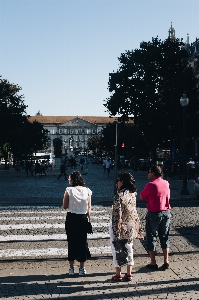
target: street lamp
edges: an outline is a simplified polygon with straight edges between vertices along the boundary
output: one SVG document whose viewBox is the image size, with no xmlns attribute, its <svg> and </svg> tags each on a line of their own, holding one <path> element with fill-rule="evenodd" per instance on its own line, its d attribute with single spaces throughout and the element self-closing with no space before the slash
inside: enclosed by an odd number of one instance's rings
<svg viewBox="0 0 199 300">
<path fill-rule="evenodd" d="M 117 155 L 118 139 L 118 123 L 117 121 L 113 122 L 115 123 L 115 146 L 114 144 L 115 150 L 115 169 L 114 184 L 114 193 L 116 196 L 117 192 L 116 186 L 117 178 L 117 174 L 118 176 L 117 171 Z"/>
<path fill-rule="evenodd" d="M 189 190 L 187 188 L 187 174 L 186 157 L 186 107 L 187 107 L 189 103 L 189 99 L 186 96 L 186 94 L 183 94 L 183 97 L 180 98 L 180 103 L 183 109 L 183 140 L 182 144 L 183 148 L 183 156 L 182 160 L 183 166 L 183 185 L 182 189 L 180 193 L 182 195 L 187 195 L 189 194 Z"/>
</svg>

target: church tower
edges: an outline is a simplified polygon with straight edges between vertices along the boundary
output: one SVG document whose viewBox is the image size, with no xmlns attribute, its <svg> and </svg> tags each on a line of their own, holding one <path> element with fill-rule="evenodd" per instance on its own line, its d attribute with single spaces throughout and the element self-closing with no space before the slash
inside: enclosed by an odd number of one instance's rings
<svg viewBox="0 0 199 300">
<path fill-rule="evenodd" d="M 175 40 L 176 39 L 175 35 L 175 31 L 173 27 L 172 28 L 172 23 L 171 21 L 171 26 L 168 32 L 169 33 L 169 37 L 170 39 Z"/>
</svg>

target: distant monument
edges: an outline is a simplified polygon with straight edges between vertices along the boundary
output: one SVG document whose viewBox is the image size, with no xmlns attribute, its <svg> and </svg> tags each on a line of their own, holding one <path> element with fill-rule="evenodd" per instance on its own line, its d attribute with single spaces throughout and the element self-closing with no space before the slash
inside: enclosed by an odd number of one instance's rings
<svg viewBox="0 0 199 300">
<path fill-rule="evenodd" d="M 55 159 L 54 157 L 53 164 L 53 168 L 59 170 L 61 162 L 62 145 L 62 140 L 59 138 L 55 138 L 53 141 L 54 151 Z"/>
<path fill-rule="evenodd" d="M 35 117 L 36 116 L 42 116 L 42 114 L 40 110 L 36 113 Z"/>
<path fill-rule="evenodd" d="M 56 138 L 53 140 L 54 152 L 55 158 L 61 158 L 62 148 L 62 140 L 58 138 Z"/>
</svg>

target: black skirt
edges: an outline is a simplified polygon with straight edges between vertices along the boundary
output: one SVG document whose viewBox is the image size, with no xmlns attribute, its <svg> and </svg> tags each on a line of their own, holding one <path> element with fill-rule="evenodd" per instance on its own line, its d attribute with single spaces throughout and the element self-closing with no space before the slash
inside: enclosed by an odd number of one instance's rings
<svg viewBox="0 0 199 300">
<path fill-rule="evenodd" d="M 76 260 L 79 262 L 84 262 L 91 257 L 88 246 L 87 239 L 87 222 L 88 222 L 86 214 L 77 214 L 68 212 L 66 218 L 65 227 L 67 236 L 68 246 L 68 261 L 72 261 Z"/>
</svg>

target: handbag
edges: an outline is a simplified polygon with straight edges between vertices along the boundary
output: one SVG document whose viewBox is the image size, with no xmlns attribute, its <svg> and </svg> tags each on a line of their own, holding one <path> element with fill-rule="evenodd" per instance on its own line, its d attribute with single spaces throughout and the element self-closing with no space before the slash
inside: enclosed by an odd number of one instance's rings
<svg viewBox="0 0 199 300">
<path fill-rule="evenodd" d="M 93 234 L 92 225 L 90 221 L 90 219 L 87 213 L 87 233 L 89 234 Z M 88 192 L 88 196 L 89 198 L 89 194 Z M 87 189 L 88 191 L 88 188 Z"/>
<path fill-rule="evenodd" d="M 128 240 L 126 239 L 121 239 L 123 240 L 114 241 L 112 242 L 115 248 L 116 252 L 116 259 L 119 266 L 123 266 L 127 264 L 128 262 L 128 251 L 125 246 L 125 244 L 126 244 Z"/>
<path fill-rule="evenodd" d="M 89 234 L 93 234 L 92 225 L 90 221 L 88 219 L 87 226 L 87 233 Z"/>
</svg>

